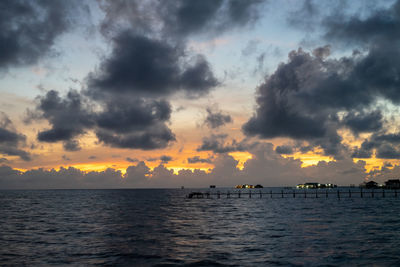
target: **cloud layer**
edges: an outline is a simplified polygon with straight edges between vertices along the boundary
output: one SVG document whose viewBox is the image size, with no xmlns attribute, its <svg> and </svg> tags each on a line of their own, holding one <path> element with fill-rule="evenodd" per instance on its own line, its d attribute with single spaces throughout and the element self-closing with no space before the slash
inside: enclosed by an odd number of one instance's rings
<svg viewBox="0 0 400 267">
<path fill-rule="evenodd" d="M 164 161 L 171 158 L 162 157 L 163 162 L 152 170 L 142 161 L 127 168 L 125 175 L 113 169 L 109 169 L 99 172 L 90 172 L 86 173 L 75 168 L 62 168 L 58 171 L 38 169 L 23 173 L 4 165 L 0 167 L 0 189 L 21 188 L 141 188 L 145 187 L 168 188 L 177 188 L 183 185 L 187 187 L 207 187 L 211 184 L 232 187 L 237 184 L 249 183 L 254 184 L 262 184 L 266 186 L 293 186 L 299 183 L 317 181 L 324 183 L 334 183 L 342 185 L 347 185 L 356 181 L 362 182 L 365 177 L 364 162 L 355 163 L 349 158 L 327 163 L 322 161 L 316 165 L 305 168 L 301 168 L 301 161 L 282 157 L 274 151 L 272 144 L 263 144 L 252 148 L 252 158 L 245 163 L 242 170 L 237 168 L 238 161 L 226 154 L 221 154 L 213 159 L 209 159 L 214 166 L 209 173 L 199 170 L 180 170 L 177 174 L 163 166 Z M 386 177 L 385 173 L 369 173 L 375 177 Z M 203 161 L 195 157 L 194 161 Z"/>
<path fill-rule="evenodd" d="M 31 155 L 27 152 L 19 148 L 25 144 L 26 136 L 17 132 L 14 128 L 12 123 L 5 113 L 0 112 L 0 153 L 5 155 L 14 156 L 19 156 L 22 160 L 27 161 L 31 160 Z"/>
<path fill-rule="evenodd" d="M 69 29 L 78 15 L 76 13 L 83 9 L 81 3 L 75 0 L 69 1 L 35 1 L 13 0 L 8 0 L 0 2 L 0 68 L 6 68 L 14 66 L 22 66 L 34 64 L 42 57 L 50 53 L 57 38 Z"/>
</svg>

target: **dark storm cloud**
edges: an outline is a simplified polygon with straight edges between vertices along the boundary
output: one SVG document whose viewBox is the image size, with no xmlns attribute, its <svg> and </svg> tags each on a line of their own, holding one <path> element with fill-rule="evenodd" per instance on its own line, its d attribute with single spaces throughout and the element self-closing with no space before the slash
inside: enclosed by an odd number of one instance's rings
<svg viewBox="0 0 400 267">
<path fill-rule="evenodd" d="M 293 152 L 293 148 L 290 146 L 282 145 L 284 146 L 277 146 L 275 150 L 277 152 L 275 153 L 282 154 L 292 154 Z"/>
<path fill-rule="evenodd" d="M 199 55 L 188 58 L 182 45 L 173 45 L 163 40 L 153 39 L 127 31 L 122 31 L 113 39 L 114 45 L 113 53 L 101 63 L 99 71 L 88 76 L 88 87 L 85 91 L 86 96 L 101 106 L 103 110 L 95 115 L 96 134 L 99 141 L 112 147 L 149 149 L 164 148 L 171 142 L 175 141 L 175 136 L 166 124 L 169 120 L 172 111 L 169 102 L 164 99 L 182 90 L 188 97 L 195 97 L 207 94 L 218 82 L 204 57 Z"/>
<path fill-rule="evenodd" d="M 198 97 L 206 94 L 219 83 L 205 57 L 191 52 L 186 47 L 186 37 L 192 34 L 209 33 L 214 34 L 227 30 L 248 25 L 256 21 L 263 1 L 254 0 L 248 1 L 205 0 L 204 1 L 105 1 L 100 4 L 106 16 L 101 28 L 104 35 L 109 38 L 113 46 L 111 54 L 103 58 L 98 70 L 87 75 L 87 87 L 84 91 L 86 97 L 101 109 L 96 112 L 87 112 L 93 117 L 89 128 L 94 130 L 99 141 L 113 147 L 149 149 L 163 148 L 175 140 L 175 136 L 166 124 L 169 120 L 171 112 L 170 106 L 166 99 L 178 92 L 183 92 L 186 97 Z M 54 128 L 39 134 L 40 140 L 47 140 L 64 133 L 66 138 L 53 138 L 53 140 L 70 140 L 84 131 L 65 132 L 48 119 Z M 210 125 L 215 128 L 232 121 L 230 115 L 210 114 Z M 61 133 L 54 131 L 59 129 Z"/>
<path fill-rule="evenodd" d="M 208 137 L 204 137 L 202 140 L 202 144 L 197 148 L 197 151 L 212 151 L 215 153 L 226 153 L 238 151 L 246 151 L 257 145 L 259 143 L 250 142 L 246 139 L 243 139 L 243 140 L 239 142 L 234 139 L 230 143 L 225 141 L 229 135 L 225 134 L 212 134 L 212 135 Z"/>
<path fill-rule="evenodd" d="M 175 141 L 175 137 L 171 130 L 164 124 L 160 124 L 146 129 L 148 131 L 136 131 L 128 133 L 116 133 L 112 131 L 100 129 L 96 131 L 97 138 L 101 142 L 112 147 L 125 148 L 139 149 L 148 150 L 164 148 L 172 141 Z"/>
<path fill-rule="evenodd" d="M 315 49 L 312 55 L 301 50 L 290 52 L 288 63 L 281 63 L 276 71 L 265 80 L 257 89 L 257 108 L 255 114 L 242 128 L 247 135 L 257 135 L 263 138 L 288 137 L 299 140 L 306 140 L 315 146 L 320 146 L 326 154 L 336 156 L 343 148 L 337 130 L 343 127 L 349 128 L 356 134 L 363 132 L 374 132 L 381 131 L 384 126 L 384 121 L 380 110 L 370 111 L 378 99 L 384 99 L 396 104 L 400 103 L 399 79 L 397 78 L 400 74 L 400 51 L 396 46 L 385 43 L 384 45 L 377 44 L 369 49 L 366 53 L 360 54 L 356 53 L 351 56 L 334 59 L 329 59 L 329 46 Z M 343 118 L 338 116 L 339 112 L 345 114 Z"/>
<path fill-rule="evenodd" d="M 373 153 L 374 148 L 375 150 L 375 154 L 376 158 L 391 159 L 400 159 L 400 134 L 392 134 L 375 133 L 367 140 L 363 142 L 360 148 L 356 148 L 354 149 L 352 157 L 357 158 L 370 158 Z"/>
<path fill-rule="evenodd" d="M 127 161 L 132 163 L 139 162 L 139 160 L 135 158 L 127 157 L 126 160 Z"/>
<path fill-rule="evenodd" d="M 114 147 L 147 149 L 163 148 L 167 146 L 169 142 L 174 141 L 175 137 L 166 124 L 170 120 L 171 109 L 170 104 L 164 100 L 154 100 L 141 98 L 129 97 L 121 98 L 116 96 L 101 100 L 107 102 L 93 102 L 93 100 L 75 91 L 70 91 L 65 97 L 61 97 L 57 91 L 50 91 L 44 96 L 39 98 L 37 107 L 35 112 L 29 113 L 32 119 L 42 118 L 47 119 L 51 126 L 50 129 L 43 130 L 38 133 L 38 140 L 44 142 L 53 142 L 64 141 L 64 150 L 71 151 L 78 151 L 80 148 L 77 138 L 88 130 L 94 130 L 99 142 Z M 95 111 L 91 106 L 95 104 L 99 105 Z"/>
<path fill-rule="evenodd" d="M 64 150 L 65 149 L 67 151 L 77 151 L 81 150 L 81 148 L 78 141 L 76 140 L 68 140 L 63 143 Z"/>
<path fill-rule="evenodd" d="M 355 134 L 358 134 L 362 132 L 372 132 L 380 130 L 383 126 L 382 119 L 383 121 L 383 116 L 379 110 L 368 113 L 362 112 L 350 112 L 343 118 L 342 123 L 352 130 Z"/>
<path fill-rule="evenodd" d="M 162 15 L 166 22 L 165 27 L 169 28 L 168 31 L 176 32 L 177 34 L 184 35 L 201 31 L 207 24 L 211 22 L 216 15 L 218 9 L 222 6 L 223 2 L 222 0 L 206 0 L 202 1 L 179 1 L 173 4 L 166 2 L 162 5 L 163 11 Z"/>
<path fill-rule="evenodd" d="M 96 134 L 99 140 L 105 144 L 113 147 L 128 148 L 138 148 L 146 150 L 161 148 L 165 148 L 170 142 L 175 141 L 175 136 L 166 124 L 170 120 L 171 107 L 168 102 L 161 100 L 153 100 L 138 98 L 128 98 L 126 99 L 113 99 L 107 102 L 106 106 L 102 112 L 96 114 Z"/>
<path fill-rule="evenodd" d="M 294 11 L 289 13 L 287 20 L 290 25 L 304 30 L 313 31 L 319 24 L 320 17 L 321 13 L 319 9 L 319 6 L 315 4 L 312 0 L 304 0 L 300 8 Z M 323 4 L 326 5 L 326 3 Z"/>
<path fill-rule="evenodd" d="M 243 127 L 245 133 L 249 135 L 257 134 L 264 138 L 269 138 L 281 136 L 290 137 L 295 139 L 300 138 L 308 139 L 324 137 L 327 131 L 326 119 L 329 114 L 323 110 L 323 112 L 315 112 L 315 104 L 311 107 L 302 101 L 315 100 L 302 96 L 308 93 L 313 93 L 312 89 L 317 90 L 320 88 L 313 88 L 319 81 L 328 75 L 322 71 L 322 67 L 327 67 L 322 60 L 300 50 L 296 52 L 292 51 L 289 56 L 289 62 L 285 64 L 282 63 L 274 73 L 266 79 L 265 83 L 258 87 L 257 103 L 258 107 L 255 114 Z M 308 77 L 308 79 L 303 79 L 303 77 Z"/>
<path fill-rule="evenodd" d="M 112 54 L 102 62 L 99 72 L 90 74 L 88 79 L 89 87 L 89 93 L 94 96 L 100 92 L 141 94 L 148 96 L 167 95 L 180 90 L 184 91 L 190 95 L 203 95 L 218 84 L 218 82 L 204 57 L 199 55 L 189 59 L 186 58 L 184 48 L 178 45 L 174 46 L 164 41 L 153 39 L 140 35 L 135 35 L 125 30 L 114 39 L 114 48 Z"/>
<path fill-rule="evenodd" d="M 174 159 L 170 156 L 166 155 L 162 155 L 160 158 L 161 162 L 163 163 L 167 163 L 173 160 Z"/>
<path fill-rule="evenodd" d="M 210 158 L 201 158 L 198 156 L 193 156 L 195 157 L 191 157 L 187 159 L 188 163 L 193 163 L 191 164 L 198 163 L 212 163 L 212 159 Z"/>
<path fill-rule="evenodd" d="M 75 13 L 81 10 L 79 1 L 55 1 L 45 0 L 35 1 L 13 0 L 0 1 L 0 68 L 5 68 L 11 66 L 18 66 L 36 63 L 41 57 L 51 52 L 52 47 L 59 36 L 66 31 L 74 20 L 78 16 L 74 17 Z"/>
<path fill-rule="evenodd" d="M 101 129 L 114 130 L 121 133 L 125 132 L 129 133 L 133 130 L 141 130 L 155 125 L 160 122 L 164 122 L 170 120 L 171 107 L 168 102 L 161 100 L 160 101 L 156 100 L 140 99 L 133 98 L 131 99 L 113 99 L 107 103 L 103 111 L 98 113 L 95 118 L 97 124 Z"/>
<path fill-rule="evenodd" d="M 372 151 L 373 145 L 368 142 L 363 142 L 360 148 L 356 147 L 355 147 L 351 156 L 351 157 L 356 158 L 371 158 L 372 156 Z"/>
<path fill-rule="evenodd" d="M 318 58 L 323 59 L 327 58 L 330 55 L 331 51 L 330 52 L 331 48 L 330 45 L 326 45 L 323 47 L 319 47 L 313 50 L 313 55 Z"/>
<path fill-rule="evenodd" d="M 371 41 L 377 42 L 384 40 L 399 40 L 400 24 L 400 2 L 396 1 L 392 6 L 386 9 L 375 7 L 368 17 L 364 18 L 359 15 L 355 15 L 350 17 L 347 17 L 341 13 L 335 14 L 324 19 L 324 25 L 326 29 L 325 37 L 332 40 L 335 39 L 347 43 L 358 42 L 358 44 L 368 43 Z"/>
<path fill-rule="evenodd" d="M 26 136 L 18 133 L 15 130 L 10 119 L 4 113 L 0 113 L 0 154 L 12 156 L 19 156 L 23 160 L 27 161 L 31 160 L 29 153 L 25 151 L 20 149 L 19 146 L 24 145 L 26 141 Z"/>
<path fill-rule="evenodd" d="M 379 146 L 377 150 L 376 155 L 377 158 L 390 159 L 400 159 L 400 152 L 399 148 L 394 146 L 390 144 L 384 144 L 380 146 Z"/>
<path fill-rule="evenodd" d="M 213 0 L 191 1 L 180 0 L 178 1 L 105 1 L 101 6 L 106 15 L 106 18 L 102 25 L 102 32 L 107 35 L 119 28 L 124 27 L 127 21 L 138 32 L 143 32 L 152 33 L 153 35 L 160 34 L 166 37 L 186 37 L 193 34 L 203 34 L 201 33 L 213 34 L 220 33 L 227 30 L 238 28 L 253 24 L 258 18 L 261 9 L 265 1 L 261 0 Z"/>
<path fill-rule="evenodd" d="M 233 121 L 230 115 L 226 114 L 224 114 L 220 111 L 218 110 L 214 111 L 210 108 L 208 108 L 206 109 L 207 113 L 207 117 L 205 119 L 204 123 L 210 128 L 215 129 L 220 127 L 228 123 L 230 123 Z"/>
<path fill-rule="evenodd" d="M 180 36 L 185 36 L 198 33 L 219 33 L 231 29 L 245 26 L 253 23 L 258 19 L 258 15 L 261 5 L 266 1 L 258 0 L 250 0 L 246 1 L 240 0 L 231 0 L 227 1 L 219 0 L 189 1 L 185 1 L 183 0 L 171 5 L 172 4 L 165 1 L 161 8 L 162 20 L 165 22 L 163 32 Z"/>
<path fill-rule="evenodd" d="M 93 118 L 88 105 L 79 93 L 75 91 L 70 91 L 64 98 L 60 97 L 57 91 L 52 90 L 47 92 L 45 96 L 39 98 L 39 102 L 37 106 L 37 111 L 41 117 L 48 120 L 51 125 L 50 129 L 45 130 L 38 132 L 38 141 L 49 142 L 65 141 L 64 146 L 67 150 L 76 150 L 79 146 L 78 142 L 73 140 L 74 138 L 84 133 L 86 129 L 93 126 Z"/>
</svg>

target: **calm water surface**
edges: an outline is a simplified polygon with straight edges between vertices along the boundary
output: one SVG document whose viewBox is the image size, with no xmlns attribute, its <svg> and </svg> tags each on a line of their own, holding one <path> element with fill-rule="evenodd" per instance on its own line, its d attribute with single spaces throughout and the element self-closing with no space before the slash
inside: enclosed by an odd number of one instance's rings
<svg viewBox="0 0 400 267">
<path fill-rule="evenodd" d="M 0 266 L 34 265 L 51 265 L 166 266 L 184 265 L 195 266 L 267 266 L 283 265 L 302 266 L 353 265 L 400 266 L 400 197 L 349 198 L 289 198 L 270 197 L 256 198 L 186 199 L 187 190 L 63 190 L 21 191 L 0 191 Z"/>
</svg>

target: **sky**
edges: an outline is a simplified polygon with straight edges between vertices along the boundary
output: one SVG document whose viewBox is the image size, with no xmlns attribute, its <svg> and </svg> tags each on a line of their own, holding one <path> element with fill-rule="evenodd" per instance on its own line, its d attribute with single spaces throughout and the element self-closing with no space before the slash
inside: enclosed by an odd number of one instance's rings
<svg viewBox="0 0 400 267">
<path fill-rule="evenodd" d="M 31 1 L 8 0 L 0 2 L 0 189 L 17 188 L 160 188 L 226 186 L 241 184 L 261 184 L 265 186 L 291 186 L 306 182 L 334 183 L 340 185 L 359 184 L 370 179 L 379 182 L 400 177 L 400 1 L 386 0 L 382 1 L 242 0 L 176 0 L 172 1 L 140 0 Z"/>
</svg>

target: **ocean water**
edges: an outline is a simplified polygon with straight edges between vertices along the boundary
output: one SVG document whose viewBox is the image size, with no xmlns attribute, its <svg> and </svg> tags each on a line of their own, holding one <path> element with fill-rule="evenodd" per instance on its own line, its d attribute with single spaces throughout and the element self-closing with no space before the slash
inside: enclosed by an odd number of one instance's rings
<svg viewBox="0 0 400 267">
<path fill-rule="evenodd" d="M 16 190 L 0 191 L 0 266 L 65 265 L 82 266 L 95 265 L 118 266 L 327 266 L 349 265 L 354 266 L 374 265 L 379 266 L 400 266 L 400 199 L 388 194 L 361 198 L 357 197 L 337 199 L 334 194 L 325 197 L 313 198 L 311 194 L 306 198 L 274 195 L 272 199 L 265 194 L 261 199 L 254 194 L 251 199 L 247 196 L 226 198 L 194 199 L 184 198 L 192 190 L 136 190 Z"/>
</svg>

